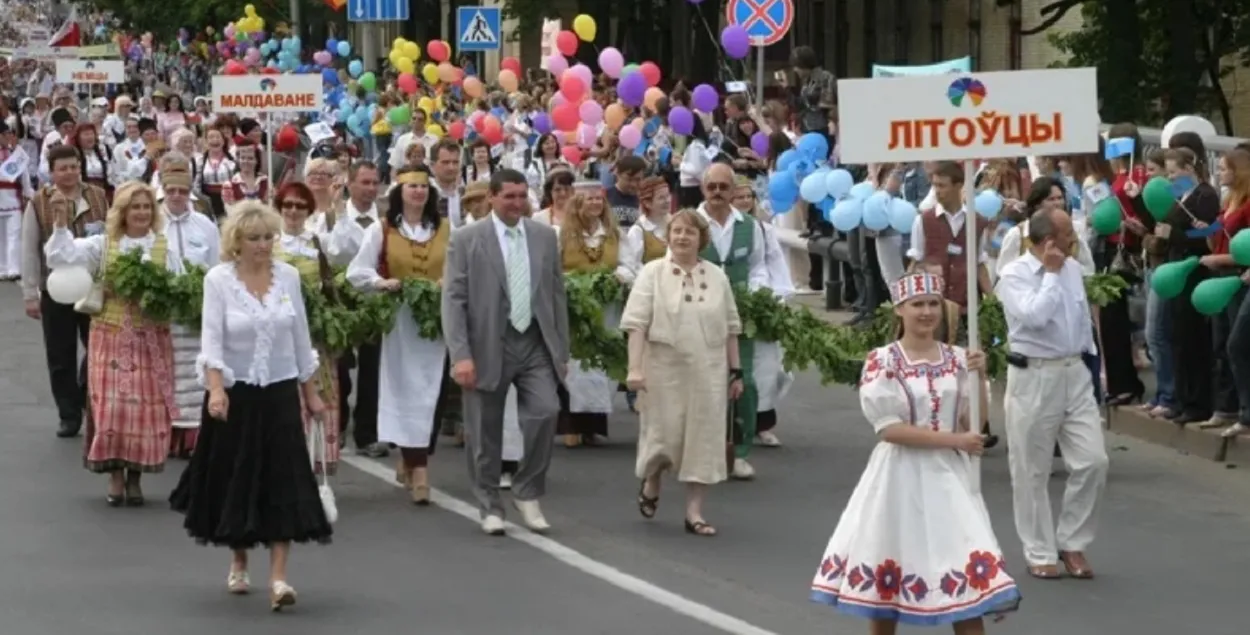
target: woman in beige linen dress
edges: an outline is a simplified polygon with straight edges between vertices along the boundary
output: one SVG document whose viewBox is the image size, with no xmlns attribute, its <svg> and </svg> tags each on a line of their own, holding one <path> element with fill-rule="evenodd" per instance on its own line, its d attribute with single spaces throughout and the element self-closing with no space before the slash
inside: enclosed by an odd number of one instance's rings
<svg viewBox="0 0 1250 635">
<path fill-rule="evenodd" d="M 639 392 L 640 427 L 636 474 L 642 481 L 638 498 L 639 512 L 648 519 L 656 516 L 662 472 L 670 469 L 687 488 L 685 531 L 700 536 L 714 536 L 717 530 L 703 518 L 702 507 L 708 486 L 726 479 L 727 407 L 743 391 L 737 336 L 742 330 L 729 280 L 719 267 L 700 259 L 698 254 L 711 240 L 708 226 L 698 213 L 688 209 L 676 213 L 669 222 L 669 254 L 646 264 L 638 275 L 627 302 L 620 327 L 629 333 L 629 359 L 628 388 Z"/>
</svg>

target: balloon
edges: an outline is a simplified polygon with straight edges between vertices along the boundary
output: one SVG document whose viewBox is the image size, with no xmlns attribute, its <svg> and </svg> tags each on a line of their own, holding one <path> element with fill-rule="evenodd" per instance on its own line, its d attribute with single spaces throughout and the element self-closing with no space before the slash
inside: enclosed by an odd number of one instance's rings
<svg viewBox="0 0 1250 635">
<path fill-rule="evenodd" d="M 510 69 L 505 69 L 500 71 L 497 77 L 497 81 L 503 90 L 510 93 L 517 91 L 519 87 L 519 80 L 517 74 Z"/>
<path fill-rule="evenodd" d="M 630 122 L 632 126 L 637 128 L 641 132 L 645 130 L 646 126 L 645 120 L 641 117 L 636 117 Z"/>
<path fill-rule="evenodd" d="M 581 162 L 582 158 L 581 150 L 575 146 L 571 145 L 568 145 L 561 148 L 561 155 L 568 163 L 576 165 Z"/>
<path fill-rule="evenodd" d="M 419 99 L 417 103 L 417 107 L 428 115 L 432 114 L 435 109 L 435 104 L 434 100 L 427 96 Z"/>
<path fill-rule="evenodd" d="M 594 86 L 594 73 L 589 67 L 583 64 L 579 63 L 570 68 L 569 71 L 582 80 L 588 90 Z"/>
<path fill-rule="evenodd" d="M 1153 178 L 1148 181 L 1142 191 L 1143 202 L 1151 215 L 1156 221 L 1162 221 L 1170 211 L 1176 200 L 1173 194 L 1170 182 L 1166 177 L 1159 176 Z"/>
<path fill-rule="evenodd" d="M 916 206 L 903 198 L 899 197 L 897 198 L 892 198 L 889 213 L 889 221 L 890 227 L 901 234 L 910 234 L 914 225 L 915 220 L 919 214 Z"/>
<path fill-rule="evenodd" d="M 639 65 L 635 64 L 629 64 L 624 66 L 621 72 L 621 76 L 622 78 L 635 72 L 639 70 Z"/>
<path fill-rule="evenodd" d="M 563 55 L 556 53 L 547 57 L 547 71 L 557 78 L 561 77 L 564 72 L 569 68 L 567 61 Z"/>
<path fill-rule="evenodd" d="M 520 60 L 515 57 L 506 57 L 501 60 L 500 65 L 501 71 L 506 70 L 510 71 L 518 77 L 522 74 L 522 66 Z"/>
<path fill-rule="evenodd" d="M 744 59 L 749 55 L 750 49 L 750 39 L 746 29 L 738 25 L 730 25 L 723 30 L 720 37 L 720 42 L 727 56 L 733 59 Z"/>
<path fill-rule="evenodd" d="M 396 61 L 395 68 L 401 73 L 405 73 L 410 74 L 415 73 L 415 64 L 412 58 L 402 57 Z"/>
<path fill-rule="evenodd" d="M 313 61 L 317 64 L 323 66 L 327 66 L 331 64 L 333 58 L 331 53 L 327 51 L 317 51 L 313 56 Z"/>
<path fill-rule="evenodd" d="M 480 98 L 482 96 L 484 89 L 482 82 L 477 77 L 466 77 L 463 83 L 463 89 L 466 95 L 474 99 Z"/>
<path fill-rule="evenodd" d="M 353 78 L 358 78 L 363 72 L 363 63 L 359 60 L 353 60 L 348 65 L 348 73 Z"/>
<path fill-rule="evenodd" d="M 401 51 L 403 56 L 415 61 L 419 59 L 421 54 L 420 47 L 414 42 L 409 41 L 404 43 Z"/>
<path fill-rule="evenodd" d="M 587 100 L 580 105 L 578 110 L 581 121 L 588 126 L 595 126 L 603 121 L 604 111 L 602 107 L 596 102 L 592 100 Z"/>
<path fill-rule="evenodd" d="M 849 193 L 849 197 L 861 201 L 872 195 L 876 190 L 872 184 L 868 182 L 861 182 L 852 187 Z"/>
<path fill-rule="evenodd" d="M 437 138 L 442 138 L 446 133 L 441 126 L 437 123 L 429 123 L 426 128 L 426 131 L 431 135 Z"/>
<path fill-rule="evenodd" d="M 560 82 L 560 90 L 568 101 L 576 103 L 580 102 L 587 92 L 588 87 L 578 75 L 571 68 L 564 72 Z"/>
<path fill-rule="evenodd" d="M 783 152 L 778 158 L 776 168 L 777 170 L 782 171 L 790 170 L 800 158 L 797 150 L 792 148 Z"/>
<path fill-rule="evenodd" d="M 814 174 L 804 177 L 800 185 L 800 195 L 805 201 L 815 204 L 828 196 L 826 187 L 824 174 Z"/>
<path fill-rule="evenodd" d="M 412 114 L 409 105 L 404 105 L 391 108 L 387 113 L 387 118 L 390 123 L 394 125 L 401 126 L 410 123 Z"/>
<path fill-rule="evenodd" d="M 437 83 L 439 80 L 439 69 L 434 63 L 426 63 L 422 69 L 422 77 L 427 83 L 432 85 Z"/>
<path fill-rule="evenodd" d="M 624 60 L 620 51 L 613 47 L 607 47 L 598 55 L 598 64 L 600 68 L 608 77 L 614 78 L 619 78 L 624 64 Z"/>
<path fill-rule="evenodd" d="M 996 217 L 1002 209 L 1003 205 L 1003 200 L 996 190 L 988 189 L 977 194 L 974 200 L 974 207 L 977 213 L 987 219 L 992 219 Z"/>
<path fill-rule="evenodd" d="M 578 146 L 582 148 L 588 149 L 592 148 L 595 144 L 597 136 L 593 127 L 583 124 L 579 126 L 576 135 L 576 141 Z"/>
<path fill-rule="evenodd" d="M 76 266 L 55 269 L 49 275 L 47 281 L 48 292 L 52 299 L 61 304 L 73 304 L 87 297 L 93 284 L 93 278 L 91 274 L 85 267 Z"/>
<path fill-rule="evenodd" d="M 813 132 L 809 132 L 801 136 L 798 140 L 796 147 L 800 155 L 804 158 L 813 162 L 828 160 L 830 150 L 828 140 L 825 135 Z"/>
<path fill-rule="evenodd" d="M 571 57 L 575 55 L 579 46 L 577 35 L 571 31 L 560 31 L 556 37 L 556 47 L 558 52 L 563 55 Z"/>
<path fill-rule="evenodd" d="M 368 92 L 372 92 L 376 90 L 377 80 L 375 75 L 371 72 L 366 72 L 357 79 L 357 84 Z"/>
<path fill-rule="evenodd" d="M 1204 316 L 1214 316 L 1224 311 L 1231 300 L 1244 286 L 1239 276 L 1225 276 L 1205 280 L 1197 284 L 1191 296 L 1194 308 Z"/>
<path fill-rule="evenodd" d="M 337 72 L 331 68 L 326 68 L 321 71 L 323 83 L 333 86 L 337 86 L 339 82 Z"/>
<path fill-rule="evenodd" d="M 537 113 L 532 119 L 532 123 L 534 130 L 540 134 L 548 134 L 552 132 L 553 126 L 551 119 L 546 113 Z"/>
<path fill-rule="evenodd" d="M 641 64 L 639 70 L 646 80 L 648 87 L 657 87 L 662 78 L 661 69 L 654 63 L 649 61 Z"/>
<path fill-rule="evenodd" d="M 890 215 L 891 197 L 887 192 L 877 191 L 863 201 L 861 222 L 866 229 L 873 231 L 880 231 L 890 227 Z"/>
<path fill-rule="evenodd" d="M 652 111 L 655 111 L 659 100 L 664 98 L 665 96 L 664 92 L 657 87 L 652 87 L 645 90 L 643 103 L 644 107 Z"/>
<path fill-rule="evenodd" d="M 397 86 L 406 94 L 410 95 L 414 93 L 418 90 L 418 83 L 416 78 L 410 73 L 402 73 L 397 80 Z"/>
<path fill-rule="evenodd" d="M 427 45 L 427 53 L 432 60 L 439 63 L 443 63 L 447 62 L 450 56 L 450 49 L 446 43 L 440 40 L 431 40 Z"/>
<path fill-rule="evenodd" d="M 825 176 L 826 185 L 825 186 L 829 196 L 837 200 L 843 199 L 849 195 L 854 184 L 854 180 L 851 174 L 846 169 L 835 169 L 828 172 Z M 765 153 L 757 153 L 763 157 Z"/>
<path fill-rule="evenodd" d="M 783 203 L 782 207 L 793 206 L 799 196 L 799 186 L 793 173 L 786 171 L 776 171 L 769 177 L 768 186 L 768 193 L 770 201 Z M 774 209 L 779 208 L 775 204 Z"/>
<path fill-rule="evenodd" d="M 300 138 L 298 130 L 293 124 L 287 124 L 282 127 L 274 137 L 273 144 L 273 149 L 278 152 L 284 153 L 293 152 L 297 150 L 299 146 Z"/>
<path fill-rule="evenodd" d="M 350 43 L 346 41 L 338 41 L 335 50 L 340 57 L 346 57 L 350 55 L 352 48 Z"/>
<path fill-rule="evenodd" d="M 556 129 L 567 132 L 576 130 L 578 122 L 579 114 L 576 106 L 570 103 L 565 103 L 559 105 L 552 109 L 551 117 Z"/>
<path fill-rule="evenodd" d="M 1105 236 L 1119 232 L 1122 224 L 1122 215 L 1119 201 L 1114 195 L 1099 202 L 1095 207 L 1091 215 L 1091 227 L 1098 235 Z"/>
<path fill-rule="evenodd" d="M 1238 265 L 1243 266 L 1250 266 L 1250 230 L 1242 229 L 1235 235 L 1230 242 L 1229 249 L 1230 254 Z"/>
<path fill-rule="evenodd" d="M 693 89 L 691 102 L 695 110 L 707 113 L 713 112 L 719 104 L 719 96 L 715 88 L 707 84 L 700 84 Z M 762 156 L 766 153 L 758 153 Z"/>
<path fill-rule="evenodd" d="M 586 42 L 592 42 L 595 38 L 597 31 L 597 25 L 594 19 L 590 15 L 582 14 L 575 17 L 572 24 L 573 30 L 577 37 Z M 572 53 L 567 54 L 572 55 Z"/>
<path fill-rule="evenodd" d="M 694 114 L 687 108 L 680 106 L 675 106 L 670 111 L 667 120 L 669 125 L 676 134 L 683 135 L 690 135 L 694 129 Z"/>
<path fill-rule="evenodd" d="M 863 203 L 857 199 L 850 198 L 837 202 L 829 214 L 829 221 L 838 231 L 847 232 L 852 231 L 860 225 L 863 215 Z"/>
<path fill-rule="evenodd" d="M 474 111 L 467 119 L 467 124 L 474 129 L 473 130 L 479 134 L 485 130 L 485 114 L 481 111 Z"/>
<path fill-rule="evenodd" d="M 461 140 L 464 138 L 466 131 L 466 124 L 462 121 L 454 121 L 448 128 L 448 135 L 455 140 Z"/>
<path fill-rule="evenodd" d="M 633 107 L 642 106 L 647 88 L 646 79 L 639 73 L 633 73 L 622 78 L 618 84 L 617 89 L 618 96 L 625 105 Z"/>
<path fill-rule="evenodd" d="M 459 77 L 456 68 L 449 63 L 445 62 L 438 63 L 437 71 L 439 80 L 446 83 L 454 83 Z"/>
<path fill-rule="evenodd" d="M 759 157 L 768 157 L 770 146 L 769 136 L 761 131 L 757 131 L 750 137 L 750 147 Z"/>
<path fill-rule="evenodd" d="M 1162 299 L 1169 300 L 1177 297 L 1183 292 L 1189 276 L 1199 265 L 1199 257 L 1192 256 L 1186 260 L 1166 263 L 1158 266 L 1152 275 L 1150 283 L 1151 287 Z"/>
<path fill-rule="evenodd" d="M 634 126 L 623 126 L 619 133 L 618 139 L 622 147 L 629 149 L 634 149 L 641 143 L 642 137 L 641 130 Z"/>
</svg>

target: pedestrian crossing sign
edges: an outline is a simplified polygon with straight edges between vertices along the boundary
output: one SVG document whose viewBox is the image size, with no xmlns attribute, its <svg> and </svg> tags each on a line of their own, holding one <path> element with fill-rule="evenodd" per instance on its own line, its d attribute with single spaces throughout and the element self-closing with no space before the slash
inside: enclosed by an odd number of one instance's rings
<svg viewBox="0 0 1250 635">
<path fill-rule="evenodd" d="M 462 52 L 487 51 L 501 49 L 501 9 L 497 7 L 475 6 L 462 6 L 457 8 L 457 18 L 458 50 Z"/>
</svg>

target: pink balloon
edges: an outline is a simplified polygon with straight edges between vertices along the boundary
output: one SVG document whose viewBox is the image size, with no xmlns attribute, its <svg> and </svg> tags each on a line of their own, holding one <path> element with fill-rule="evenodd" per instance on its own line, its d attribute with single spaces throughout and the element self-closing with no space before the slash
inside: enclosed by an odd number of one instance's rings
<svg viewBox="0 0 1250 635">
<path fill-rule="evenodd" d="M 564 56 L 557 53 L 552 55 L 547 58 L 547 70 L 558 78 L 569 68 L 567 61 Z"/>
<path fill-rule="evenodd" d="M 594 78 L 593 73 L 588 66 L 579 63 L 571 68 L 570 71 L 580 78 L 588 91 L 594 86 Z"/>
<path fill-rule="evenodd" d="M 580 105 L 579 110 L 579 114 L 582 122 L 588 126 L 595 126 L 602 122 L 604 114 L 603 108 L 597 103 L 591 100 L 587 100 Z"/>
<path fill-rule="evenodd" d="M 622 146 L 628 149 L 634 149 L 641 143 L 641 132 L 636 126 L 624 126 L 619 133 L 619 141 Z"/>
<path fill-rule="evenodd" d="M 560 92 L 556 92 L 556 93 L 552 95 L 550 99 L 549 106 L 552 110 L 559 106 L 568 102 L 564 94 Z"/>
<path fill-rule="evenodd" d="M 577 142 L 580 147 L 588 149 L 593 148 L 596 142 L 597 138 L 594 127 L 590 125 L 582 124 L 579 128 L 577 134 Z"/>
<path fill-rule="evenodd" d="M 478 120 L 482 119 L 485 115 L 484 111 L 477 110 L 470 114 L 466 120 L 466 124 L 471 128 L 476 129 L 476 125 Z"/>
<path fill-rule="evenodd" d="M 315 63 L 322 66 L 328 66 L 332 61 L 332 55 L 326 51 L 317 51 L 313 57 Z"/>
<path fill-rule="evenodd" d="M 623 55 L 615 48 L 609 47 L 601 51 L 598 57 L 599 66 L 606 75 L 614 79 L 619 77 L 624 65 Z"/>
</svg>

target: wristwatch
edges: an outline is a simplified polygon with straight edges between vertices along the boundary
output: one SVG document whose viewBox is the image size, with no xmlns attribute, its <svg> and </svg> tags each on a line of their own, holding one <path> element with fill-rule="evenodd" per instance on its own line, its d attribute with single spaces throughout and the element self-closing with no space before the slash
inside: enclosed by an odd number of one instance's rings
<svg viewBox="0 0 1250 635">
<path fill-rule="evenodd" d="M 744 379 L 744 374 L 741 368 L 729 368 L 729 382 L 731 383 L 736 380 L 740 380 Z"/>
</svg>

